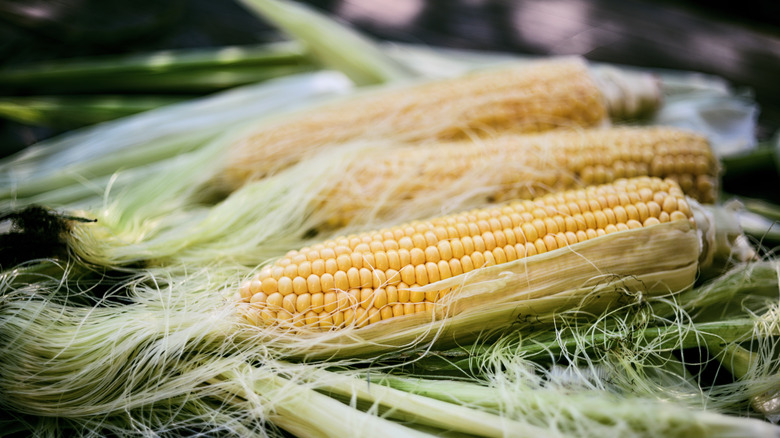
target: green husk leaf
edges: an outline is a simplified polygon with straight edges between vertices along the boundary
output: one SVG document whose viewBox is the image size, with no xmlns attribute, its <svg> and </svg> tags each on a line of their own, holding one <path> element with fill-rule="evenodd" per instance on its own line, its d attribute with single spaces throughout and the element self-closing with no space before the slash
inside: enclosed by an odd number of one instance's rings
<svg viewBox="0 0 780 438">
<path fill-rule="evenodd" d="M 401 391 L 389 386 L 372 384 L 373 382 L 351 376 L 345 373 L 336 373 L 319 370 L 309 370 L 307 375 L 309 380 L 314 382 L 319 390 L 347 399 L 356 399 L 360 402 L 379 405 L 388 411 L 384 415 L 404 421 L 435 427 L 447 431 L 487 437 L 522 436 L 563 436 L 552 430 L 545 430 L 522 421 L 514 421 L 502 416 L 473 409 L 466 404 L 422 396 L 406 391 Z"/>
<path fill-rule="evenodd" d="M 283 0 L 242 0 L 243 4 L 250 10 L 273 23 L 298 40 L 319 61 L 328 68 L 333 68 L 342 72 L 359 85 L 375 84 L 408 79 L 415 76 L 404 66 L 387 55 L 372 41 L 365 36 L 337 22 L 312 8 L 300 3 Z"/>
<path fill-rule="evenodd" d="M 507 418 L 523 418 L 540 427 L 570 436 L 587 437 L 706 437 L 757 436 L 772 437 L 777 435 L 779 429 L 775 426 L 755 419 L 735 417 L 684 406 L 678 403 L 628 395 L 619 396 L 610 393 L 586 389 L 536 386 L 533 382 L 492 382 L 485 384 L 476 384 L 471 382 L 422 378 L 412 378 L 375 373 L 369 376 L 371 382 L 408 392 L 499 413 Z"/>
<path fill-rule="evenodd" d="M 186 100 L 189 96 L 175 96 L 153 95 L 146 96 L 100 95 L 98 96 L 43 96 L 9 97 L 0 98 L 0 117 L 27 124 L 65 129 L 70 129 L 115 119 Z"/>
<path fill-rule="evenodd" d="M 211 90 L 277 76 L 283 72 L 304 69 L 312 69 L 313 65 L 299 44 L 294 42 L 277 42 L 250 46 L 234 46 L 210 48 L 170 50 L 135 55 L 101 56 L 54 61 L 38 64 L 9 67 L 0 70 L 0 88 L 4 93 L 23 91 L 27 94 L 60 94 L 137 92 L 162 91 L 169 93 L 176 91 Z M 241 75 L 230 81 L 223 75 L 231 73 Z M 212 75 L 218 77 L 219 82 L 207 78 Z"/>
<path fill-rule="evenodd" d="M 0 162 L 0 199 L 24 203 L 24 199 L 83 181 L 112 175 L 119 171 L 154 163 L 207 145 L 215 137 L 257 119 L 289 110 L 335 94 L 343 93 L 351 86 L 342 75 L 332 72 L 317 72 L 298 75 L 251 86 L 241 87 L 208 97 L 160 108 L 91 127 L 76 130 L 37 144 Z"/>
</svg>

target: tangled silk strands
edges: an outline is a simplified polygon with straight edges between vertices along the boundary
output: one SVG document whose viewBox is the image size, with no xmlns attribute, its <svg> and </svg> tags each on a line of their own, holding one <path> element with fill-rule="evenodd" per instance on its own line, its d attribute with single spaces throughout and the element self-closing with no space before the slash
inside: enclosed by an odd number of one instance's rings
<svg viewBox="0 0 780 438">
<path fill-rule="evenodd" d="M 283 364 L 261 343 L 239 341 L 240 326 L 231 314 L 232 308 L 221 303 L 217 296 L 193 286 L 188 293 L 174 293 L 173 285 L 185 289 L 168 278 L 169 286 L 145 287 L 138 280 L 128 284 L 125 296 L 108 295 L 95 306 L 76 306 L 67 285 L 42 275 L 34 285 L 14 287 L 18 280 L 6 277 L 0 336 L 5 347 L 0 351 L 2 404 L 15 412 L 37 417 L 34 429 L 39 433 L 56 426 L 52 420 L 58 417 L 66 421 L 57 427 L 83 434 L 133 434 L 141 431 L 153 435 L 174 435 L 196 431 L 237 435 L 274 434 L 278 425 L 302 436 L 328 436 L 341 430 L 344 436 L 424 436 L 414 431 L 376 416 L 376 412 L 364 413 L 311 390 L 324 384 L 311 376 L 317 364 L 294 368 Z M 488 436 L 502 436 L 510 430 L 535 429 L 491 414 L 475 412 L 433 400 L 417 400 L 413 408 L 427 410 L 417 414 L 419 423 L 474 432 L 483 426 L 493 431 Z M 459 426 L 447 425 L 450 413 L 459 409 L 473 418 Z M 387 397 L 410 398 L 387 389 L 383 397 L 366 396 L 387 404 Z M 349 387 L 366 383 L 352 378 Z M 117 299 L 125 300 L 124 304 L 112 303 Z"/>
<path fill-rule="evenodd" d="M 237 341 L 235 333 L 238 329 L 232 309 L 209 290 L 190 289 L 167 279 L 168 285 L 132 281 L 94 305 L 81 306 L 70 303 L 76 298 L 68 285 L 42 276 L 33 284 L 14 286 L 19 280 L 6 276 L 4 284 L 0 336 L 3 346 L 0 352 L 2 398 L 1 405 L 20 415 L 26 415 L 31 429 L 39 434 L 124 435 L 178 436 L 199 433 L 215 433 L 233 436 L 279 435 L 278 425 L 309 436 L 323 436 L 340 430 L 355 437 L 376 429 L 389 436 L 418 436 L 403 427 L 353 409 L 291 381 L 282 377 L 272 355 L 260 344 L 247 344 Z"/>
<path fill-rule="evenodd" d="M 99 221 L 96 227 L 77 227 L 73 230 L 74 238 L 73 249 L 81 257 L 94 263 L 106 266 L 120 265 L 149 260 L 171 265 L 182 263 L 190 265 L 206 264 L 221 260 L 233 260 L 253 266 L 271 257 L 279 255 L 304 241 L 306 232 L 316 226 L 317 222 L 311 218 L 311 205 L 315 204 L 322 185 L 329 186 L 336 183 L 334 176 L 335 166 L 324 166 L 313 159 L 273 177 L 247 185 L 216 205 L 203 204 L 192 199 L 193 191 L 197 190 L 198 171 L 209 165 L 213 158 L 212 149 L 195 158 L 199 165 L 194 166 L 190 160 L 145 183 L 150 189 L 136 188 L 130 193 L 119 193 L 106 208 L 98 208 L 95 214 Z M 335 164 L 344 154 L 330 154 L 324 163 Z M 153 191 L 156 186 L 162 188 L 162 192 Z"/>
<path fill-rule="evenodd" d="M 129 280 L 123 280 L 102 297 L 85 306 L 83 296 L 93 292 L 67 282 L 73 275 L 58 275 L 32 270 L 4 274 L 0 319 L 0 405 L 25 417 L 33 431 L 55 435 L 64 433 L 171 436 L 198 433 L 223 433 L 227 435 L 275 435 L 280 427 L 303 436 L 324 436 L 343 430 L 345 435 L 386 433 L 390 436 L 416 436 L 421 433 L 382 418 L 388 416 L 440 431 L 445 425 L 435 416 L 442 411 L 464 409 L 464 424 L 453 423 L 452 429 L 474 434 L 478 425 L 493 422 L 498 428 L 484 436 L 502 436 L 504 432 L 522 430 L 528 435 L 544 431 L 576 436 L 738 436 L 772 436 L 778 431 L 768 423 L 744 418 L 749 400 L 768 395 L 778 386 L 777 331 L 777 270 L 774 263 L 762 262 L 737 268 L 717 283 L 697 289 L 697 296 L 683 294 L 672 300 L 637 299 L 629 306 L 606 313 L 587 325 L 576 313 L 552 319 L 559 327 L 552 339 L 536 330 L 507 330 L 471 358 L 479 373 L 464 383 L 475 391 L 454 405 L 439 405 L 434 401 L 450 391 L 449 386 L 424 393 L 425 397 L 404 399 L 406 392 L 416 392 L 436 383 L 434 379 L 400 392 L 373 388 L 357 376 L 372 362 L 378 374 L 395 370 L 382 362 L 387 355 L 287 365 L 285 343 L 318 343 L 316 336 L 293 342 L 294 333 L 256 335 L 259 329 L 242 324 L 221 293 L 237 281 L 236 271 L 227 268 L 190 272 L 180 277 L 150 271 Z M 728 345 L 752 340 L 751 354 L 761 359 L 752 362 L 743 376 L 732 383 L 708 386 L 701 376 L 685 369 L 701 363 L 682 354 L 686 347 L 708 345 L 713 337 Z M 697 297 L 713 305 L 740 299 L 740 291 L 751 290 L 753 306 L 730 323 L 732 327 L 748 319 L 747 330 L 734 336 L 715 323 L 691 322 L 691 307 Z M 764 300 L 755 299 L 755 291 L 763 291 Z M 431 346 L 410 344 L 406 350 Z M 537 346 L 535 356 L 525 349 Z M 730 360 L 724 355 L 712 360 Z"/>
<path fill-rule="evenodd" d="M 446 365 L 426 357 L 420 358 L 413 368 L 442 373 L 441 380 L 393 375 L 373 374 L 372 381 L 428 396 L 499 411 L 510 418 L 532 418 L 532 423 L 574 436 L 774 436 L 779 432 L 766 423 L 734 417 L 713 416 L 715 412 L 726 412 L 736 416 L 750 416 L 755 409 L 771 418 L 776 418 L 777 387 L 780 382 L 780 361 L 777 354 L 778 314 L 777 265 L 772 262 L 763 262 L 754 266 L 738 268 L 714 282 L 675 297 L 673 303 L 667 298 L 642 299 L 587 321 L 573 311 L 567 318 L 559 319 L 555 329 L 508 334 L 494 341 L 462 347 L 461 353 L 446 352 L 440 357 L 453 359 Z M 706 370 L 717 364 L 732 363 L 736 359 L 727 346 L 750 345 L 749 365 L 729 383 L 713 384 L 713 377 Z M 694 308 L 693 303 L 725 303 L 742 302 L 742 312 L 731 312 L 731 319 L 695 323 L 684 310 Z M 722 353 L 701 356 L 696 351 L 720 344 Z M 470 381 L 474 378 L 462 376 L 478 376 L 479 386 Z M 446 375 L 461 376 L 456 382 Z"/>
</svg>

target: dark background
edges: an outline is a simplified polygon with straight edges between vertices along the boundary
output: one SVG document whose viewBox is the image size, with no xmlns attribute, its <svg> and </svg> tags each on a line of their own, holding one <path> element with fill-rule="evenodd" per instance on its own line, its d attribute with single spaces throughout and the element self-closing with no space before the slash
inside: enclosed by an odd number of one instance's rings
<svg viewBox="0 0 780 438">
<path fill-rule="evenodd" d="M 758 136 L 765 140 L 780 127 L 780 6 L 778 1 L 746 1 L 546 0 L 310 0 L 306 2 L 379 39 L 449 47 L 543 55 L 579 54 L 593 60 L 638 66 L 688 70 L 714 74 L 725 78 L 738 87 L 750 87 L 762 108 Z M 246 44 L 280 39 L 281 35 L 234 0 L 0 0 L 0 67 L 54 59 L 106 54 L 138 53 L 152 50 Z M 0 119 L 0 140 L 4 152 L 14 150 L 56 133 L 52 130 L 21 125 Z"/>
</svg>

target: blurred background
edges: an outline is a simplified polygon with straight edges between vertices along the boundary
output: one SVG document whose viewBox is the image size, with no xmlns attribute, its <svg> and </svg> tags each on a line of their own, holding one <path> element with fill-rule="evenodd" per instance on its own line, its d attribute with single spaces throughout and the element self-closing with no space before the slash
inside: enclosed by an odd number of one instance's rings
<svg viewBox="0 0 780 438">
<path fill-rule="evenodd" d="M 309 0 L 304 2 L 349 24 L 375 39 L 485 51 L 498 51 L 537 55 L 581 55 L 591 60 L 636 66 L 693 71 L 721 76 L 737 88 L 752 93 L 761 106 L 758 133 L 760 140 L 770 137 L 780 126 L 780 5 L 776 0 L 719 1 L 575 0 Z M 136 54 L 172 49 L 188 49 L 254 44 L 285 39 L 280 33 L 234 0 L 0 0 L 0 70 L 74 58 Z M 0 155 L 6 155 L 84 122 L 41 124 L 0 118 Z M 0 79 L 0 108 L 8 99 L 28 97 L 42 91 Z M 214 90 L 167 91 L 165 98 L 174 101 Z M 53 93 L 68 94 L 60 90 L 49 90 Z"/>
</svg>

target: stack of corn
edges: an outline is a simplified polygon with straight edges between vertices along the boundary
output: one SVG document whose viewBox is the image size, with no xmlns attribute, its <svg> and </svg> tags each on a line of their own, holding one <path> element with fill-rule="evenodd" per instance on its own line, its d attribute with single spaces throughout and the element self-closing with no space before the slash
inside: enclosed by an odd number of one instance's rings
<svg viewBox="0 0 780 438">
<path fill-rule="evenodd" d="M 365 91 L 305 110 L 269 118 L 224 143 L 224 161 L 216 177 L 206 178 L 208 186 L 194 192 L 207 198 L 216 191 L 231 194 L 255 183 L 269 182 L 263 193 L 298 192 L 303 207 L 279 208 L 280 200 L 258 201 L 257 194 L 247 195 L 239 211 L 209 220 L 210 225 L 183 231 L 194 222 L 179 209 L 171 216 L 167 198 L 159 203 L 162 217 L 129 217 L 115 223 L 135 225 L 136 229 L 110 228 L 100 232 L 91 230 L 113 226 L 111 218 L 76 230 L 79 256 L 98 264 L 136 262 L 161 248 L 175 248 L 167 258 L 174 258 L 192 248 L 221 244 L 220 255 L 231 251 L 228 242 L 236 227 L 216 232 L 213 223 L 234 222 L 233 216 L 260 218 L 233 247 L 266 244 L 265 234 L 303 236 L 301 229 L 278 229 L 274 216 L 312 217 L 306 226 L 329 232 L 336 227 L 401 222 L 493 203 L 533 197 L 550 192 L 644 175 L 675 179 L 687 193 L 706 203 L 715 199 L 718 165 L 705 139 L 691 133 L 663 128 L 612 128 L 613 121 L 639 117 L 660 104 L 661 89 L 652 75 L 607 75 L 577 58 L 563 58 L 491 68 L 461 77 L 394 85 Z M 301 181 L 289 175 L 291 169 L 309 164 L 319 176 L 305 195 L 289 187 Z M 193 236 L 190 242 L 160 240 L 183 235 Z M 133 247 L 160 238 L 134 253 Z M 168 180 L 156 185 L 173 184 L 184 187 L 181 182 Z M 228 254 L 248 263 L 240 254 Z M 174 221 L 183 216 L 185 225 Z M 313 161 L 321 156 L 322 164 Z"/>
<path fill-rule="evenodd" d="M 269 119 L 230 142 L 218 177 L 195 175 L 229 197 L 215 206 L 188 178 L 201 169 L 180 168 L 120 195 L 106 194 L 101 209 L 83 214 L 101 221 L 73 223 L 52 232 L 71 239 L 67 263 L 48 260 L 3 273 L 0 308 L 0 404 L 25 428 L 41 434 L 75 431 L 84 435 L 189 434 L 304 436 L 542 435 L 546 432 L 604 436 L 595 431 L 655 433 L 775 436 L 777 428 L 751 419 L 729 421 L 720 415 L 677 406 L 740 409 L 748 398 L 761 413 L 775 410 L 778 363 L 770 337 L 777 336 L 776 307 L 739 301 L 740 312 L 711 308 L 736 303 L 736 292 L 710 293 L 699 302 L 699 280 L 731 263 L 756 257 L 738 227 L 723 221 L 717 206 L 719 165 L 704 136 L 667 127 L 612 126 L 614 121 L 637 118 L 660 104 L 661 90 L 652 76 L 596 70 L 579 59 L 562 59 L 476 72 L 464 77 L 371 90 L 309 110 Z M 402 358 L 452 346 L 469 346 L 468 389 L 438 377 L 404 392 L 375 379 L 380 368 L 403 374 L 407 365 L 388 366 L 388 357 Z M 704 347 L 736 377 L 728 391 L 710 390 L 674 351 Z M 561 360 L 578 379 L 557 378 L 552 348 L 535 344 L 554 364 L 529 361 L 515 345 L 541 333 L 553 339 Z M 610 398 L 612 409 L 593 403 L 605 394 L 656 397 L 665 409 L 635 408 Z M 264 245 L 289 251 L 278 259 L 247 263 L 236 255 Z M 765 265 L 757 282 L 751 284 L 777 288 L 777 274 Z M 323 170 L 302 182 L 298 169 Z M 262 240 L 281 229 L 287 240 Z M 718 321 L 695 319 L 710 310 Z M 756 355 L 744 348 L 747 340 L 758 345 Z M 121 250 L 109 256 L 99 253 L 112 245 Z M 747 267 L 730 278 L 751 278 Z M 602 380 L 600 365 L 614 373 Z M 756 311 L 766 316 L 750 319 L 744 315 Z M 338 159 L 315 161 L 329 153 Z"/>
<path fill-rule="evenodd" d="M 271 123 L 235 144 L 226 173 L 233 187 L 270 174 L 274 168 L 302 160 L 309 150 L 382 137 L 384 147 L 372 149 L 344 164 L 343 176 L 322 194 L 317 209 L 326 210 L 331 227 L 359 223 L 364 218 L 414 217 L 409 207 L 424 203 L 444 211 L 449 198 L 473 191 L 482 208 L 331 239 L 288 253 L 245 281 L 235 297 L 241 314 L 253 325 L 294 330 L 357 328 L 399 320 L 423 325 L 500 303 L 596 289 L 593 279 L 618 276 L 611 289 L 635 287 L 650 295 L 677 292 L 692 287 L 701 269 L 709 268 L 715 246 L 708 215 L 699 203 L 713 203 L 718 197 L 719 164 L 704 136 L 674 128 L 611 126 L 608 108 L 623 107 L 605 97 L 604 87 L 582 61 L 557 59 L 515 69 L 491 71 L 462 78 L 365 95 L 295 117 Z M 729 229 L 727 243 L 743 249 L 737 231 Z M 540 274 L 542 265 L 566 279 Z M 658 105 L 658 89 L 643 94 Z M 647 76 L 636 83 L 652 84 Z M 753 257 L 749 248 L 741 256 Z"/>
</svg>

